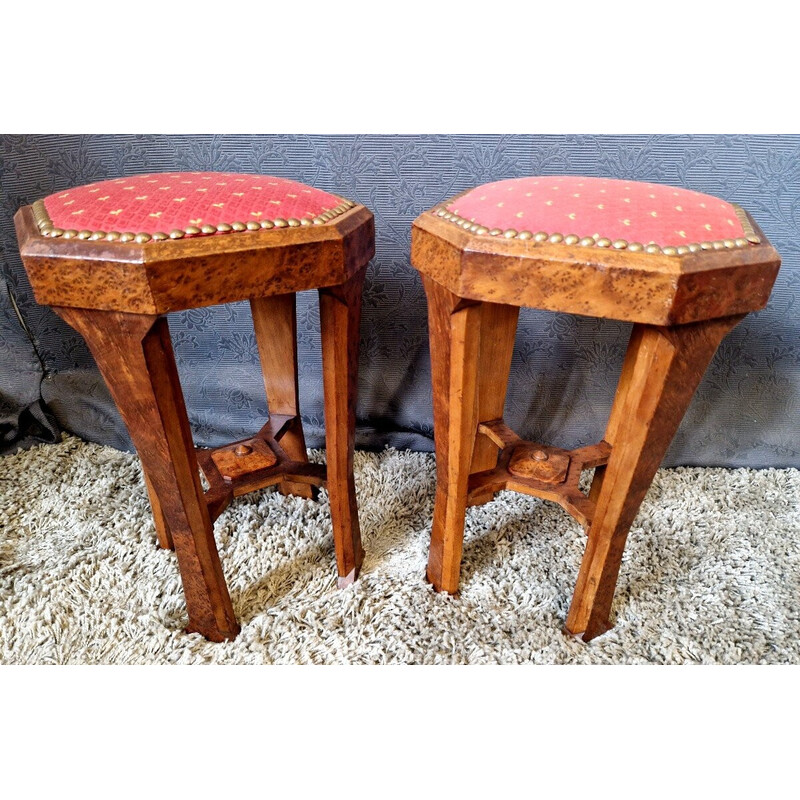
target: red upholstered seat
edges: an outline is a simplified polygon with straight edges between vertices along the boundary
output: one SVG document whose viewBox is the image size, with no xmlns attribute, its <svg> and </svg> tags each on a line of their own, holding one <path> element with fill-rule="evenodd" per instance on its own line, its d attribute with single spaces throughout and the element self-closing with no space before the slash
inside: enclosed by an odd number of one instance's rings
<svg viewBox="0 0 800 800">
<path fill-rule="evenodd" d="M 743 212 L 737 207 L 716 197 L 684 189 L 649 183 L 602 178 L 567 176 L 540 176 L 504 180 L 479 186 L 446 203 L 440 214 L 453 213 L 462 226 L 478 234 L 504 235 L 508 238 L 535 238 L 541 241 L 547 236 L 568 238 L 567 244 L 577 244 L 576 240 L 585 239 L 584 244 L 597 244 L 637 250 L 650 245 L 669 249 L 716 242 L 725 247 L 744 246 L 758 239 L 743 224 Z"/>
<path fill-rule="evenodd" d="M 39 227 L 45 235 L 56 237 L 129 241 L 135 238 L 141 242 L 252 230 L 322 224 L 355 205 L 335 195 L 288 179 L 269 176 L 211 172 L 174 172 L 147 174 L 89 184 L 51 195 L 38 204 Z"/>
</svg>

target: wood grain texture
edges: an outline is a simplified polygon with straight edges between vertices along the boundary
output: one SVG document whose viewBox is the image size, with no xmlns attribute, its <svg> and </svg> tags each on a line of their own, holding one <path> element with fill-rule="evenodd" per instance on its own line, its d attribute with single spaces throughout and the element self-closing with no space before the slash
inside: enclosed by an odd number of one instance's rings
<svg viewBox="0 0 800 800">
<path fill-rule="evenodd" d="M 518 307 L 483 302 L 480 307 L 481 321 L 481 330 L 477 374 L 478 421 L 483 422 L 502 418 L 510 372 L 519 312 Z M 491 439 L 484 435 L 479 435 L 475 442 L 470 470 L 471 474 L 495 467 L 500 449 Z M 470 498 L 469 505 L 480 505 L 494 498 L 493 492 Z"/>
<path fill-rule="evenodd" d="M 234 638 L 239 631 L 222 571 L 213 535 L 212 525 L 200 482 L 189 425 L 175 363 L 166 318 L 55 307 L 55 311 L 84 337 L 112 394 L 135 445 L 173 540 L 183 583 L 189 617 L 188 630 L 198 632 L 213 642 Z"/>
<path fill-rule="evenodd" d="M 359 205 L 326 224 L 196 237 L 141 244 L 41 237 L 30 206 L 23 206 L 14 217 L 22 258 L 37 300 L 40 304 L 151 314 L 157 314 L 275 294 L 283 294 L 344 283 L 374 256 L 374 220 L 370 211 Z"/>
<path fill-rule="evenodd" d="M 513 456 L 509 462 L 508 469 L 511 474 L 517 477 L 532 478 L 547 483 L 562 483 L 566 478 L 570 461 L 570 456 L 552 452 L 547 448 L 534 444 L 525 443 L 515 449 Z"/>
<path fill-rule="evenodd" d="M 458 586 L 466 505 L 487 502 L 497 490 L 510 489 L 557 502 L 588 529 L 588 541 L 567 623 L 567 630 L 588 640 L 610 628 L 609 614 L 626 537 L 643 498 L 707 366 L 723 337 L 747 312 L 765 306 L 781 260 L 762 235 L 762 245 L 668 256 L 474 235 L 428 212 L 416 219 L 412 231 L 412 264 L 421 272 L 428 300 L 438 484 L 427 575 L 437 589 L 455 592 Z M 502 414 L 518 309 L 522 305 L 636 322 L 604 441 L 572 451 L 522 441 L 504 425 Z M 597 470 L 587 497 L 578 488 L 581 472 L 594 466 Z"/>
<path fill-rule="evenodd" d="M 196 457 L 209 485 L 205 497 L 213 521 L 234 498 L 272 485 L 289 483 L 293 485 L 317 487 L 326 485 L 326 471 L 324 465 L 294 459 L 284 449 L 282 444 L 286 434 L 297 420 L 295 416 L 272 414 L 267 422 L 255 436 L 214 449 L 196 448 Z M 236 456 L 237 450 L 245 455 Z"/>
<path fill-rule="evenodd" d="M 165 549 L 174 550 L 174 543 L 170 534 L 168 524 L 162 510 L 160 502 L 153 486 L 143 469 L 144 479 L 152 511 L 159 546 Z"/>
<path fill-rule="evenodd" d="M 458 590 L 463 543 L 463 533 L 468 494 L 468 484 L 478 421 L 477 378 L 481 328 L 481 310 L 478 304 L 464 301 L 433 280 L 423 274 L 423 283 L 427 294 L 433 394 L 434 434 L 437 470 L 437 484 L 427 576 L 436 590 L 454 593 Z"/>
<path fill-rule="evenodd" d="M 670 328 L 636 325 L 633 330 L 607 434 L 612 450 L 603 478 L 596 491 L 597 507 L 588 532 L 588 541 L 566 625 L 567 630 L 587 641 L 611 628 L 609 614 L 627 535 L 644 497 L 704 373 L 720 342 L 742 317 L 737 316 Z"/>
<path fill-rule="evenodd" d="M 292 293 L 251 299 L 250 304 L 270 415 L 277 414 L 295 417 L 293 421 L 281 440 L 281 445 L 293 460 L 307 462 L 306 444 L 300 415 L 297 349 L 296 295 Z M 285 495 L 291 494 L 310 499 L 316 497 L 316 488 L 305 484 L 282 482 L 278 490 Z"/>
<path fill-rule="evenodd" d="M 633 376 L 636 365 L 636 360 L 633 356 L 631 349 L 635 344 L 631 337 L 622 367 L 604 437 L 604 441 L 612 445 L 618 440 L 619 432 L 624 420 L 624 415 L 628 412 L 627 399 L 628 393 L 633 382 Z M 596 504 L 602 489 L 606 471 L 606 464 L 596 467 L 588 497 L 592 503 Z"/>
<path fill-rule="evenodd" d="M 353 469 L 362 288 L 365 272 L 363 268 L 342 285 L 319 289 L 326 438 L 327 481 L 340 587 L 345 587 L 354 581 L 358 575 L 364 556 L 360 533 Z"/>
<path fill-rule="evenodd" d="M 762 244 L 742 248 L 707 251 L 678 256 L 639 253 L 609 248 L 570 246 L 562 244 L 537 244 L 532 241 L 475 235 L 427 211 L 413 222 L 411 257 L 413 266 L 462 298 L 509 305 L 522 306 L 657 325 L 683 324 L 705 319 L 745 313 L 765 307 L 781 262 L 777 253 L 762 235 Z"/>
<path fill-rule="evenodd" d="M 320 290 L 329 492 L 340 585 L 354 581 L 363 559 L 353 477 L 353 461 L 361 292 L 366 266 L 374 252 L 374 219 L 368 210 L 360 205 L 324 224 L 168 240 L 140 244 L 43 237 L 28 205 L 14 215 L 21 254 L 38 302 L 49 305 L 85 338 L 124 420 L 141 459 L 159 543 L 176 550 L 189 612 L 189 628 L 215 641 L 236 637 L 238 630 L 213 537 L 212 521 L 236 496 L 277 483 L 281 491 L 309 498 L 326 482 L 326 467 L 308 462 L 298 400 L 295 292 L 312 288 Z M 225 447 L 198 451 L 194 449 L 164 312 L 249 299 L 271 417 L 258 435 Z M 210 484 L 204 494 L 198 472 L 198 461 Z"/>
<path fill-rule="evenodd" d="M 212 458 L 218 470 L 226 482 L 231 483 L 235 480 L 256 471 L 267 469 L 277 464 L 277 457 L 265 442 L 259 439 L 254 439 L 246 443 L 215 449 L 212 453 Z"/>
<path fill-rule="evenodd" d="M 479 430 L 492 429 L 493 434 L 504 428 L 505 443 L 494 468 L 469 475 L 468 498 L 479 496 L 487 491 L 510 490 L 556 502 L 583 525 L 588 527 L 593 517 L 596 507 L 580 490 L 579 483 L 582 471 L 607 463 L 611 449 L 606 441 L 569 451 L 547 445 L 523 441 L 509 430 L 501 420 L 488 424 L 481 423 Z M 552 474 L 546 473 L 542 476 L 532 471 L 526 475 L 512 470 L 512 463 L 519 450 L 526 459 L 531 450 L 537 450 L 547 454 L 549 460 L 565 465 L 565 473 L 558 474 L 559 480 L 552 480 Z"/>
</svg>

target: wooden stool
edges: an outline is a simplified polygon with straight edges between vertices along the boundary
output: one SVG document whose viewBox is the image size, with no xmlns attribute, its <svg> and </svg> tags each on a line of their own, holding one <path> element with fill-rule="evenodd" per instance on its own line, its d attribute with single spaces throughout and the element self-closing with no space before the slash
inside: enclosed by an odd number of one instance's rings
<svg viewBox="0 0 800 800">
<path fill-rule="evenodd" d="M 724 336 L 749 312 L 765 307 L 781 260 L 746 211 L 717 198 L 677 188 L 629 181 L 574 177 L 535 177 L 498 181 L 468 191 L 419 216 L 412 228 L 412 263 L 422 274 L 428 300 L 437 468 L 437 490 L 427 577 L 439 591 L 455 592 L 458 587 L 466 506 L 489 501 L 504 488 L 556 501 L 588 529 L 588 541 L 565 628 L 587 641 L 611 628 L 609 614 L 627 534 L 658 467 L 709 362 Z M 603 442 L 571 451 L 523 441 L 501 419 L 520 306 L 635 322 Z M 578 489 L 582 470 L 597 468 L 588 496 Z"/>
<path fill-rule="evenodd" d="M 340 587 L 355 580 L 363 558 L 353 480 L 353 455 L 361 293 L 365 267 L 374 253 L 373 215 L 363 206 L 293 181 L 269 176 L 193 172 L 141 175 L 97 183 L 61 192 L 18 210 L 15 220 L 22 257 L 38 302 L 49 306 L 86 339 L 129 431 L 141 459 L 160 544 L 175 549 L 185 592 L 190 630 L 216 641 L 234 638 L 239 631 L 213 537 L 213 522 L 234 497 L 275 483 L 283 493 L 309 498 L 317 485 L 328 487 Z M 254 437 L 212 450 L 195 450 L 164 313 L 249 299 L 269 406 L 269 421 Z M 328 469 L 308 462 L 298 403 L 295 292 L 319 288 Z M 211 487 L 203 492 L 198 463 Z"/>
</svg>

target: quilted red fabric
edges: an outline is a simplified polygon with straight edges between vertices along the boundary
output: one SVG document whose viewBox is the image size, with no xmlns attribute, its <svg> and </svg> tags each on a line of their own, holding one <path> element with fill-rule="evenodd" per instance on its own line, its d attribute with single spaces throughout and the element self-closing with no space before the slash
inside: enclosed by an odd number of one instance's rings
<svg viewBox="0 0 800 800">
<path fill-rule="evenodd" d="M 89 184 L 51 195 L 44 200 L 45 207 L 55 226 L 64 229 L 154 233 L 200 225 L 296 218 L 312 218 L 341 204 L 342 198 L 288 179 L 262 175 L 245 175 L 238 173 L 196 172 L 174 172 L 147 174 Z"/>
<path fill-rule="evenodd" d="M 481 185 L 446 205 L 449 211 L 491 229 L 570 234 L 669 246 L 743 237 L 744 231 L 732 205 L 716 197 L 679 188 L 649 183 L 601 178 L 566 176 L 547 177 L 541 176 L 506 180 Z"/>
</svg>

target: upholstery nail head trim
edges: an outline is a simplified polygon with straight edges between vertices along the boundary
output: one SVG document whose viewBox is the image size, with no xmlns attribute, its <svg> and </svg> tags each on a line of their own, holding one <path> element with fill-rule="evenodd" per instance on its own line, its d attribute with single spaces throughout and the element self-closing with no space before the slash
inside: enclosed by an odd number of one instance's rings
<svg viewBox="0 0 800 800">
<path fill-rule="evenodd" d="M 744 237 L 675 246 L 660 246 L 653 242 L 643 244 L 635 242 L 629 243 L 620 239 L 613 241 L 605 237 L 579 237 L 575 234 L 548 233 L 541 231 L 534 233 L 528 230 L 518 231 L 514 229 L 489 228 L 474 220 L 466 220 L 446 207 L 454 198 L 433 209 L 431 213 L 477 236 L 486 235 L 510 239 L 531 240 L 536 244 L 546 243 L 573 246 L 608 248 L 669 256 L 684 255 L 706 250 L 736 249 L 761 244 L 761 239 L 755 231 L 745 211 L 739 205 L 731 204 L 744 231 Z"/>
<path fill-rule="evenodd" d="M 280 218 L 244 223 L 239 221 L 214 225 L 206 224 L 199 227 L 191 225 L 181 229 L 173 229 L 169 233 L 157 232 L 152 234 L 144 232 L 112 232 L 84 230 L 65 230 L 54 225 L 48 213 L 43 200 L 37 200 L 32 205 L 34 219 L 42 236 L 53 238 L 76 238 L 87 241 L 126 242 L 134 241 L 140 245 L 148 242 L 199 236 L 268 230 L 275 228 L 304 227 L 314 224 L 324 224 L 344 214 L 357 206 L 355 202 L 343 199 L 339 205 L 322 213 L 312 220 L 291 218 L 287 220 Z"/>
</svg>

